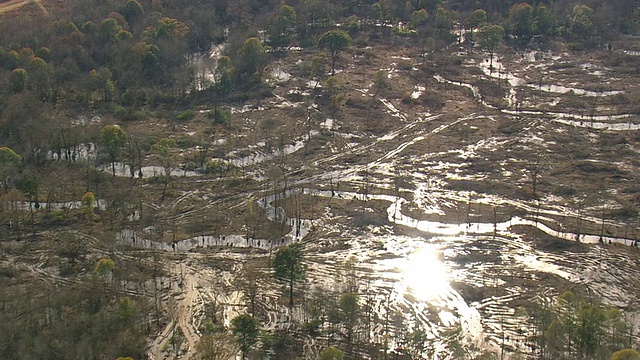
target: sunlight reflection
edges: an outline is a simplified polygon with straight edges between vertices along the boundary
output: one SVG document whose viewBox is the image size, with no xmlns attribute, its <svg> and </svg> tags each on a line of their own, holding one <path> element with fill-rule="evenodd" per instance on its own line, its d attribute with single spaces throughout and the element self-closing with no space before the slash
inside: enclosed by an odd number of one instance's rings
<svg viewBox="0 0 640 360">
<path fill-rule="evenodd" d="M 403 281 L 409 293 L 423 301 L 435 299 L 443 295 L 447 290 L 449 286 L 449 275 L 446 268 L 441 259 L 441 254 L 435 246 L 424 246 L 408 256 L 407 261 L 402 265 L 400 269 L 403 275 Z"/>
</svg>

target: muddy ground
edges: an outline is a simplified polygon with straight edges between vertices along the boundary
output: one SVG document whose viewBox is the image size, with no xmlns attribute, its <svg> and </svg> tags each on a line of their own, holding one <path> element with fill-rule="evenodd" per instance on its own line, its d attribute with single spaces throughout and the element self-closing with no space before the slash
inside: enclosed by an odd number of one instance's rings
<svg viewBox="0 0 640 360">
<path fill-rule="evenodd" d="M 600 51 L 570 52 L 559 45 L 543 50 L 499 54 L 490 68 L 487 54 L 465 48 L 422 54 L 412 40 L 398 39 L 392 48 L 387 40 L 361 39 L 339 57 L 336 89 L 313 85 L 307 71 L 316 49 L 288 51 L 270 67 L 290 75 L 285 79 L 270 79 L 274 95 L 257 101 L 223 104 L 232 114 L 228 125 L 215 125 L 205 114 L 212 106 L 204 102 L 197 107 L 198 115 L 188 122 L 179 122 L 158 110 L 154 119 L 121 124 L 128 133 L 143 141 L 168 137 L 177 141 L 171 157 L 175 169 L 165 190 L 163 177 L 110 177 L 108 166 L 91 174 L 85 169 L 95 161 L 54 162 L 50 168 L 82 178 L 60 194 L 57 201 L 76 201 L 82 188 L 95 189 L 96 195 L 119 193 L 123 211 L 117 215 L 105 211 L 92 220 L 79 216 L 51 220 L 42 208 L 35 241 L 18 240 L 13 232 L 2 245 L 2 263 L 20 264 L 24 278 L 37 277 L 68 284 L 92 271 L 96 260 L 108 254 L 123 266 L 131 293 L 158 296 L 169 313 L 150 342 L 149 356 L 156 358 L 168 356 L 164 345 L 175 322 L 185 338 L 181 357 L 189 358 L 207 320 L 227 325 L 231 317 L 248 309 L 243 269 L 254 269 L 260 276 L 258 316 L 266 328 L 277 329 L 311 317 L 302 304 L 291 314 L 287 308 L 286 292 L 270 277 L 268 263 L 279 246 L 295 241 L 305 242 L 308 279 L 296 295 L 305 304 L 319 291 L 341 293 L 345 280 L 337 275 L 351 256 L 358 260 L 351 274 L 358 279 L 356 290 L 376 315 L 373 326 L 362 326 L 361 336 L 377 343 L 401 329 L 425 328 L 441 356 L 451 353 L 450 342 L 459 340 L 471 353 L 500 348 L 504 334 L 509 334 L 509 351 L 532 353 L 526 345 L 528 317 L 517 310 L 567 291 L 594 294 L 605 303 L 637 314 L 638 251 L 631 246 L 638 237 L 640 122 L 639 56 Z M 79 261 L 70 266 L 59 240 L 71 237 L 78 241 Z M 198 164 L 198 157 L 233 165 L 204 174 Z M 374 97 L 373 76 L 384 69 L 388 83 Z M 143 160 L 144 166 L 161 166 L 162 158 L 150 152 Z M 382 318 L 391 313 L 398 319 L 389 327 Z M 331 94 L 341 93 L 343 99 L 331 107 Z M 451 330 L 461 329 L 460 338 L 451 339 Z M 425 273 L 439 274 L 440 278 L 425 280 Z M 414 263 L 429 263 L 437 267 L 419 267 Z M 105 116 L 97 128 L 112 120 Z"/>
</svg>

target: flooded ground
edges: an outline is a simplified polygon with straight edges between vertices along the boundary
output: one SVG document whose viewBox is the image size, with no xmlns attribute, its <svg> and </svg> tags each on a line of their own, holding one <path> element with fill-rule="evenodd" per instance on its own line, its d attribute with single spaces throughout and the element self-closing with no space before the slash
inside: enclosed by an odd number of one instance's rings
<svg viewBox="0 0 640 360">
<path fill-rule="evenodd" d="M 183 136 L 193 139 L 207 127 L 211 148 L 203 160 L 230 163 L 236 170 L 214 175 L 187 166 L 189 154 L 203 150 L 195 147 L 176 149 L 173 166 L 162 167 L 158 158 L 145 158 L 142 166 L 120 162 L 97 167 L 108 175 L 114 170 L 123 192 L 130 186 L 144 189 L 131 214 L 111 215 L 110 248 L 99 251 L 127 259 L 130 253 L 163 257 L 161 285 L 139 284 L 142 293 L 161 292 L 161 301 L 173 314 L 156 338 L 150 339 L 149 358 L 164 358 L 170 335 L 179 327 L 187 342 L 177 357 L 189 358 L 206 322 L 215 314 L 222 325 L 249 309 L 247 285 L 240 282 L 245 266 L 256 269 L 263 276 L 259 294 L 259 318 L 266 330 L 287 329 L 310 319 L 308 305 L 315 293 L 338 297 L 345 289 L 344 273 L 350 270 L 361 307 L 371 310 L 358 320 L 358 336 L 377 344 L 400 345 L 402 331 L 424 330 L 433 348 L 423 358 L 453 359 L 456 346 L 461 345 L 470 359 L 485 351 L 504 352 L 504 358 L 536 357 L 530 345 L 532 304 L 547 302 L 568 289 L 595 296 L 605 304 L 635 312 L 639 277 L 637 215 L 626 216 L 629 204 L 637 204 L 639 136 L 640 117 L 623 99 L 638 95 L 638 82 L 618 75 L 605 56 L 579 60 L 565 52 L 529 52 L 487 61 L 486 54 L 468 53 L 455 71 L 415 76 L 420 65 L 406 49 L 390 58 L 362 48 L 344 56 L 350 61 L 337 74 L 345 100 L 328 112 L 326 83 L 304 77 L 307 56 L 302 49 L 269 71 L 275 96 L 263 101 L 229 105 L 231 126 L 214 128 L 208 118 L 173 126 L 165 122 L 153 125 L 157 138 Z M 303 242 L 309 271 L 292 310 L 287 307 L 281 284 L 272 279 L 269 266 L 274 250 L 294 242 Z M 55 160 L 96 160 L 95 145 L 87 144 L 49 154 Z M 211 69 L 224 47 L 198 58 L 202 87 L 214 81 Z M 374 96 L 370 79 L 379 70 L 388 71 L 391 87 Z M 78 202 L 45 204 L 53 209 L 78 207 Z M 169 171 L 173 181 L 168 187 L 154 180 Z M 310 355 L 322 345 L 305 340 Z M 78 125 L 98 121 L 92 118 L 81 118 Z M 98 202 L 99 210 L 108 210 L 110 203 Z M 18 207 L 26 211 L 31 204 L 19 202 Z"/>
</svg>

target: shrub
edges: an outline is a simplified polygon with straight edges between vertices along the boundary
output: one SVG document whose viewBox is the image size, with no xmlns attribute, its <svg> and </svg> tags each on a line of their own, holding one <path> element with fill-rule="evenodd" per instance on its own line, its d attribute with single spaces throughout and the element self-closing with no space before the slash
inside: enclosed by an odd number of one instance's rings
<svg viewBox="0 0 640 360">
<path fill-rule="evenodd" d="M 224 110 L 219 108 L 215 108 L 215 109 L 208 112 L 207 115 L 208 118 L 213 120 L 214 123 L 224 125 L 228 124 L 231 114 L 228 110 Z"/>
<path fill-rule="evenodd" d="M 182 121 L 188 121 L 194 118 L 196 114 L 194 110 L 189 109 L 180 112 L 176 115 L 176 119 Z"/>
<path fill-rule="evenodd" d="M 421 97 L 422 103 L 428 107 L 433 110 L 437 110 L 442 108 L 445 104 L 445 102 L 442 97 L 440 93 L 435 91 L 426 91 Z"/>
</svg>

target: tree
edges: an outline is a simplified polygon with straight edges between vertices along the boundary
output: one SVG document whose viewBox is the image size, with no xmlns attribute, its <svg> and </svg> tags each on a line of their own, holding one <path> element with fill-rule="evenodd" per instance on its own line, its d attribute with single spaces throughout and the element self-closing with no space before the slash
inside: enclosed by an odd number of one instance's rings
<svg viewBox="0 0 640 360">
<path fill-rule="evenodd" d="M 100 24 L 98 28 L 98 33 L 101 40 L 105 43 L 115 43 L 118 39 L 118 34 L 123 30 L 116 19 L 110 17 L 103 20 Z"/>
<path fill-rule="evenodd" d="M 144 13 L 144 9 L 140 3 L 136 0 L 128 0 L 125 7 L 123 14 L 126 20 L 130 25 L 138 21 Z"/>
<path fill-rule="evenodd" d="M 188 27 L 185 23 L 173 18 L 168 17 L 164 17 L 158 21 L 155 26 L 152 27 L 145 30 L 146 33 L 156 39 L 163 38 L 182 38 L 186 37 L 189 31 Z"/>
<path fill-rule="evenodd" d="M 164 172 L 163 181 L 164 179 L 164 185 L 162 195 L 162 199 L 164 200 L 166 193 L 167 186 L 170 182 L 171 178 L 171 174 L 176 166 L 176 162 L 172 153 L 172 149 L 176 146 L 175 140 L 167 138 L 158 141 L 153 147 L 160 157 L 162 165 Z"/>
<path fill-rule="evenodd" d="M 329 347 L 321 351 L 319 355 L 319 360 L 344 360 L 345 358 L 345 353 L 341 350 L 332 346 Z"/>
<path fill-rule="evenodd" d="M 536 10 L 536 14 L 535 23 L 536 33 L 545 36 L 551 36 L 555 34 L 556 30 L 556 24 L 554 16 L 552 12 L 544 5 L 540 5 Z"/>
<path fill-rule="evenodd" d="M 575 5 L 572 10 L 569 20 L 570 20 L 570 29 L 569 29 L 571 38 L 584 41 L 589 39 L 593 35 L 595 28 L 594 24 L 592 20 L 593 10 L 589 7 L 585 5 Z"/>
<path fill-rule="evenodd" d="M 215 72 L 215 76 L 214 91 L 217 96 L 223 96 L 229 94 L 235 85 L 234 81 L 234 77 L 235 69 L 231 60 L 228 56 L 223 56 L 218 60 Z"/>
<path fill-rule="evenodd" d="M 11 89 L 13 92 L 18 93 L 23 91 L 26 89 L 28 80 L 28 75 L 26 70 L 22 68 L 15 68 L 11 73 L 10 79 Z"/>
<path fill-rule="evenodd" d="M 375 74 L 373 84 L 373 89 L 375 90 L 371 101 L 375 100 L 375 99 L 381 90 L 390 88 L 390 86 L 388 78 L 388 74 L 385 70 L 380 70 Z"/>
<path fill-rule="evenodd" d="M 87 192 L 82 196 L 81 201 L 81 207 L 83 212 L 88 216 L 92 213 L 93 209 L 93 205 L 95 201 L 95 195 L 91 192 Z"/>
<path fill-rule="evenodd" d="M 636 350 L 632 349 L 623 349 L 613 353 L 611 357 L 611 360 L 640 360 L 640 355 Z"/>
<path fill-rule="evenodd" d="M 526 3 L 519 3 L 512 6 L 509 11 L 509 21 L 512 28 L 512 33 L 516 38 L 520 39 L 525 43 L 529 41 L 533 35 L 534 31 L 534 10 L 532 6 Z"/>
<path fill-rule="evenodd" d="M 420 359 L 425 351 L 429 350 L 429 358 L 431 358 L 433 350 L 428 347 L 428 336 L 426 332 L 420 328 L 409 333 L 404 335 L 403 341 L 405 345 L 405 349 L 412 359 Z"/>
<path fill-rule="evenodd" d="M 426 23 L 428 19 L 428 14 L 426 10 L 425 9 L 421 9 L 413 12 L 411 16 L 411 25 L 413 28 L 417 28 L 422 25 Z"/>
<path fill-rule="evenodd" d="M 505 32 L 503 27 L 499 25 L 487 25 L 479 29 L 476 36 L 481 47 L 487 49 L 490 53 L 490 69 L 494 68 L 492 65 L 493 57 L 494 53 L 500 43 L 501 44 L 504 40 Z"/>
<path fill-rule="evenodd" d="M 316 79 L 316 83 L 319 84 L 320 80 L 324 78 L 326 74 L 326 53 L 323 52 L 314 56 L 311 61 L 310 74 L 312 78 Z"/>
<path fill-rule="evenodd" d="M 246 359 L 246 357 L 251 348 L 257 343 L 259 332 L 259 321 L 247 314 L 236 316 L 231 322 L 231 326 L 232 332 L 236 338 L 236 340 L 242 353 L 242 359 Z"/>
<path fill-rule="evenodd" d="M 597 353 L 596 352 L 601 345 L 600 342 L 605 330 L 604 325 L 607 319 L 603 308 L 599 305 L 585 305 L 578 311 L 578 318 L 576 322 L 576 340 L 581 358 L 589 358 Z"/>
<path fill-rule="evenodd" d="M 8 190 L 9 182 L 9 175 L 12 171 L 15 166 L 22 160 L 22 157 L 13 151 L 11 148 L 2 146 L 4 147 L 0 147 L 0 175 L 2 179 L 3 186 L 5 194 Z"/>
<path fill-rule="evenodd" d="M 329 50 L 332 61 L 332 74 L 335 74 L 335 65 L 336 59 L 339 53 L 349 47 L 352 40 L 348 33 L 342 30 L 331 30 L 326 32 L 319 38 L 318 43 L 318 48 Z"/>
<path fill-rule="evenodd" d="M 466 23 L 466 27 L 469 29 L 473 29 L 478 28 L 485 25 L 487 21 L 487 14 L 485 10 L 483 9 L 477 9 L 468 17 Z"/>
<path fill-rule="evenodd" d="M 127 135 L 125 131 L 121 127 L 117 125 L 108 125 L 103 127 L 100 134 L 100 138 L 101 144 L 105 150 L 107 154 L 112 165 L 112 173 L 115 177 L 115 163 L 126 141 Z"/>
<path fill-rule="evenodd" d="M 438 7 L 436 13 L 435 20 L 436 18 L 436 27 L 438 34 L 440 38 L 447 42 L 451 42 L 454 37 L 451 31 L 453 29 L 455 22 L 455 15 L 453 12 L 446 9 L 442 7 Z"/>
<path fill-rule="evenodd" d="M 284 4 L 278 10 L 278 14 L 271 26 L 271 31 L 270 41 L 273 47 L 288 46 L 291 36 L 291 30 L 295 24 L 297 19 L 297 15 L 295 10 L 292 6 Z"/>
<path fill-rule="evenodd" d="M 353 334 L 357 323 L 359 311 L 358 297 L 357 293 L 349 292 L 342 295 L 339 300 L 339 305 L 341 317 L 343 323 L 346 330 L 345 339 L 347 343 L 351 346 L 353 339 Z"/>
<path fill-rule="evenodd" d="M 293 285 L 298 282 L 304 279 L 306 274 L 306 267 L 303 261 L 303 245 L 300 243 L 295 243 L 279 249 L 275 256 L 274 263 L 275 277 L 280 280 L 286 282 L 289 286 L 289 306 L 292 307 L 294 303 L 293 298 Z"/>
<path fill-rule="evenodd" d="M 257 84 L 261 83 L 263 70 L 266 62 L 266 57 L 265 50 L 257 37 L 252 37 L 245 40 L 240 51 L 237 69 L 238 69 L 238 74 L 240 79 L 245 81 L 250 80 L 252 84 Z"/>
<path fill-rule="evenodd" d="M 98 262 L 94 270 L 95 274 L 102 277 L 107 275 L 113 272 L 115 268 L 115 264 L 113 260 L 108 258 L 103 258 L 98 261 Z"/>
<path fill-rule="evenodd" d="M 238 348 L 234 338 L 227 334 L 213 334 L 202 336 L 196 345 L 196 360 L 228 360 L 236 355 Z"/>
</svg>

